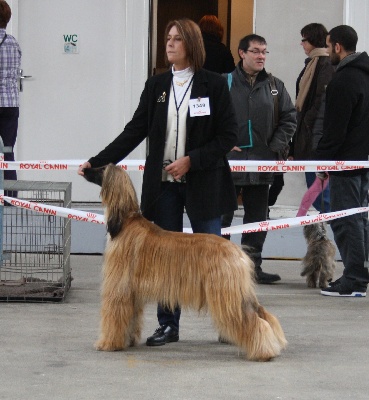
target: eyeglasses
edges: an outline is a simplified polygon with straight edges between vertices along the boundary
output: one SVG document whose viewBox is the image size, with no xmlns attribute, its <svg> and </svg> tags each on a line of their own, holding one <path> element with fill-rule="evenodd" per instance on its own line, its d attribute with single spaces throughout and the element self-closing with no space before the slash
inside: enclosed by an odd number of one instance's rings
<svg viewBox="0 0 369 400">
<path fill-rule="evenodd" d="M 254 54 L 255 55 L 260 55 L 260 54 L 265 56 L 265 55 L 269 53 L 269 51 L 265 50 L 262 51 L 254 49 L 255 50 L 247 50 L 245 51 L 250 52 Z"/>
<path fill-rule="evenodd" d="M 301 41 L 302 43 L 307 41 L 310 39 L 305 38 L 303 39 L 301 39 Z"/>
</svg>

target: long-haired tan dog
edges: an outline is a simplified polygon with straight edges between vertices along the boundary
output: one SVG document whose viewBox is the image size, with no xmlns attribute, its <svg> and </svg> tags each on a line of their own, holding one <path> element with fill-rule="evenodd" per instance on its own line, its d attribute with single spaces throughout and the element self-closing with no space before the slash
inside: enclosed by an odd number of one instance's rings
<svg viewBox="0 0 369 400">
<path fill-rule="evenodd" d="M 329 282 L 333 277 L 335 266 L 335 254 L 336 250 L 334 245 L 327 236 L 326 226 L 325 223 L 318 223 L 304 226 L 303 232 L 308 246 L 307 252 L 302 261 L 302 269 L 301 276 L 306 276 L 307 287 L 316 288 L 318 284 L 319 288 L 326 288 Z"/>
<path fill-rule="evenodd" d="M 140 213 L 136 194 L 131 181 L 127 174 L 120 168 L 111 164 L 106 167 L 94 169 L 84 169 L 84 175 L 87 180 L 102 186 L 101 193 L 102 202 L 106 209 L 107 228 L 110 235 L 105 255 L 102 295 L 101 326 L 101 335 L 95 347 L 99 350 L 111 351 L 120 350 L 138 343 L 141 333 L 143 309 L 148 302 L 158 302 L 173 309 L 177 305 L 198 310 L 205 310 L 210 313 L 220 335 L 241 348 L 250 360 L 267 361 L 278 355 L 287 343 L 282 329 L 276 317 L 267 312 L 257 301 L 254 288 L 252 261 L 233 243 L 215 235 L 178 233 L 166 231 L 145 219 Z"/>
</svg>

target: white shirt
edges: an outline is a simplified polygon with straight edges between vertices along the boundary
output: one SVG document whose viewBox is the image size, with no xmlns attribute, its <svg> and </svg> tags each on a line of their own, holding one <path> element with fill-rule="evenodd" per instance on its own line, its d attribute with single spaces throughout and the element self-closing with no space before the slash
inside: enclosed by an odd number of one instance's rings
<svg viewBox="0 0 369 400">
<path fill-rule="evenodd" d="M 186 134 L 186 125 L 188 110 L 188 105 L 190 97 L 192 84 L 193 73 L 190 67 L 181 71 L 176 71 L 172 70 L 173 76 L 169 99 L 168 113 L 167 120 L 166 139 L 163 162 L 174 161 L 184 156 L 185 156 Z M 162 181 L 174 181 L 173 177 L 165 171 L 163 169 L 162 176 Z"/>
</svg>

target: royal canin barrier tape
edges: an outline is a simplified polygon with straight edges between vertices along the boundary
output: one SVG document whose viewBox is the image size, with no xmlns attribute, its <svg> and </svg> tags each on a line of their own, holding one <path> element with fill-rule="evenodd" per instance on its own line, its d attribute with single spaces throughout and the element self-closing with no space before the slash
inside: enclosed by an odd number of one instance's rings
<svg viewBox="0 0 369 400">
<path fill-rule="evenodd" d="M 316 215 L 281 219 L 279 220 L 271 220 L 258 222 L 224 228 L 220 231 L 224 235 L 269 231 L 292 228 L 292 227 L 309 225 L 321 222 L 325 222 L 355 214 L 369 211 L 369 207 L 364 207 L 360 208 L 354 208 L 346 210 Z M 4 205 L 4 200 L 14 206 L 50 215 L 57 216 L 83 222 L 90 222 L 100 224 L 105 224 L 105 220 L 103 214 L 98 214 L 48 205 L 40 203 L 30 202 L 15 198 L 0 195 L 0 203 Z M 186 228 L 183 230 L 187 233 L 192 233 L 191 229 Z"/>
<path fill-rule="evenodd" d="M 249 160 L 243 161 L 229 160 L 231 172 L 309 172 L 342 171 L 369 168 L 369 161 L 260 161 Z M 86 160 L 54 160 L 4 161 L 3 154 L 0 153 L 0 170 L 4 170 L 49 171 L 76 171 Z M 127 171 L 143 171 L 145 168 L 145 160 L 124 160 L 117 164 Z"/>
<path fill-rule="evenodd" d="M 104 224 L 105 222 L 104 215 L 81 211 L 67 208 L 59 207 L 48 205 L 41 203 L 31 202 L 24 200 L 19 199 L 6 196 L 0 195 L 0 203 L 4 206 L 4 200 L 10 204 L 14 206 L 42 213 L 49 215 L 62 217 L 77 221 L 88 222 L 99 224 Z"/>
</svg>

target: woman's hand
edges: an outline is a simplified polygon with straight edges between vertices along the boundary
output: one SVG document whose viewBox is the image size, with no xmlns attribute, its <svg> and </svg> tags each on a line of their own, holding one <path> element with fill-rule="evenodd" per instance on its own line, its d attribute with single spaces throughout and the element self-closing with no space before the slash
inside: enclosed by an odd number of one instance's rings
<svg viewBox="0 0 369 400">
<path fill-rule="evenodd" d="M 191 165 L 190 157 L 188 156 L 184 156 L 186 157 L 182 157 L 165 167 L 165 171 L 166 171 L 177 181 L 181 179 L 190 169 Z"/>
<path fill-rule="evenodd" d="M 77 174 L 78 172 L 78 175 L 84 176 L 83 169 L 86 168 L 91 168 L 91 164 L 88 162 L 84 162 L 79 168 Z"/>
</svg>

